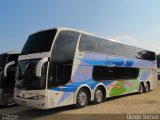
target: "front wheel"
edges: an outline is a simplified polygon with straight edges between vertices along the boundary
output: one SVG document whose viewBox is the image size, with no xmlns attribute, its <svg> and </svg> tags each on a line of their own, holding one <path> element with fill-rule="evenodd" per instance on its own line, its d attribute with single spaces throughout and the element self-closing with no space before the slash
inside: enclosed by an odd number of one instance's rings
<svg viewBox="0 0 160 120">
<path fill-rule="evenodd" d="M 78 108 L 82 108 L 88 105 L 89 97 L 88 96 L 88 92 L 84 89 L 83 88 L 79 90 L 77 95 L 76 106 Z"/>
<path fill-rule="evenodd" d="M 149 92 L 150 90 L 150 85 L 147 81 L 146 86 L 145 90 L 146 88 L 146 92 Z"/>
</svg>

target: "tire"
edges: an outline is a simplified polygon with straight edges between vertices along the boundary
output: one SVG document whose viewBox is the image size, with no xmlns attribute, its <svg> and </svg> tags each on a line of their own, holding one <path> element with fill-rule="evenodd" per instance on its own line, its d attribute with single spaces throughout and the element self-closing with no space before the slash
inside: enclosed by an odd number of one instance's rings
<svg viewBox="0 0 160 120">
<path fill-rule="evenodd" d="M 88 105 L 89 100 L 89 96 L 87 90 L 83 88 L 79 90 L 77 94 L 76 103 L 76 107 L 78 108 L 82 108 Z"/>
<path fill-rule="evenodd" d="M 97 87 L 94 94 L 94 99 L 93 103 L 96 104 L 102 103 L 104 100 L 104 94 L 101 88 L 99 87 Z"/>
<path fill-rule="evenodd" d="M 145 88 L 143 83 L 140 83 L 139 88 L 139 93 L 141 94 L 145 92 Z"/>
<path fill-rule="evenodd" d="M 146 85 L 146 89 L 145 87 L 146 92 L 149 92 L 150 90 L 150 85 L 147 81 Z"/>
</svg>

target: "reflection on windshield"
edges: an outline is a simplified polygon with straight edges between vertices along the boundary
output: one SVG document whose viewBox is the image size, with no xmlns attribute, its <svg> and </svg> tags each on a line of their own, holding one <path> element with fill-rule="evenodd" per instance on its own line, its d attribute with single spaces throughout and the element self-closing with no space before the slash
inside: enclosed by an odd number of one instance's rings
<svg viewBox="0 0 160 120">
<path fill-rule="evenodd" d="M 51 30 L 43 31 L 33 34 L 28 37 L 28 39 L 23 48 L 21 54 L 31 54 L 35 53 L 46 52 L 50 51 L 54 37 L 56 33 L 56 30 L 54 29 Z"/>
<path fill-rule="evenodd" d="M 3 74 L 2 67 L 0 67 L 0 81 L 1 79 L 1 78 Z"/>
<path fill-rule="evenodd" d="M 29 60 L 19 61 L 17 66 L 16 81 L 16 88 L 20 89 L 31 90 L 35 90 L 44 89 L 45 87 L 45 79 L 42 79 L 38 77 L 36 77 L 36 72 L 35 74 L 36 68 L 36 66 L 38 62 L 41 59 L 36 59 L 34 60 Z"/>
<path fill-rule="evenodd" d="M 7 59 L 7 55 L 5 54 L 1 54 L 0 57 L 0 67 L 2 67 L 3 68 L 5 64 Z"/>
</svg>

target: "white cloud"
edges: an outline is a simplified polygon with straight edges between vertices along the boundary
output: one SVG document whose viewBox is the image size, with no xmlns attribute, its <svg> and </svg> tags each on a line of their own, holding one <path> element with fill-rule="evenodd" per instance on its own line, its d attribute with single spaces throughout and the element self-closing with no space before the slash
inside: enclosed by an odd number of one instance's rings
<svg viewBox="0 0 160 120">
<path fill-rule="evenodd" d="M 134 37 L 126 35 L 122 36 L 112 36 L 106 37 L 112 40 L 121 42 L 127 44 L 133 45 L 137 45 L 140 43 L 137 41 L 138 40 L 134 38 Z"/>
<path fill-rule="evenodd" d="M 156 53 L 156 54 L 160 54 L 160 51 L 159 44 L 152 44 L 149 48 L 153 51 L 157 52 Z"/>
</svg>

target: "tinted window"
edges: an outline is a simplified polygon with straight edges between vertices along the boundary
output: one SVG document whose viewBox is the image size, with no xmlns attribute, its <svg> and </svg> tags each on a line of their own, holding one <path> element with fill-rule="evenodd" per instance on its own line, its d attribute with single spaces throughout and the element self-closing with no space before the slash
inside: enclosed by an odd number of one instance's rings
<svg viewBox="0 0 160 120">
<path fill-rule="evenodd" d="M 145 60 L 149 60 L 154 61 L 155 59 L 155 54 L 152 52 L 145 50 L 144 49 L 143 55 Z"/>
<path fill-rule="evenodd" d="M 4 67 L 4 66 L 6 63 L 8 56 L 7 54 L 0 54 L 0 67 Z"/>
<path fill-rule="evenodd" d="M 125 52 L 126 56 L 131 58 L 135 58 L 135 51 L 134 53 L 135 49 L 135 48 L 131 46 L 125 46 Z"/>
<path fill-rule="evenodd" d="M 96 80 L 110 80 L 115 79 L 115 72 L 113 67 L 101 66 L 94 66 L 93 73 L 93 78 Z"/>
<path fill-rule="evenodd" d="M 14 64 L 14 65 L 9 66 L 7 70 L 7 77 L 4 77 L 2 80 L 3 87 L 6 88 L 13 88 L 14 87 L 15 82 L 15 78 L 16 66 L 18 64 Z M 18 58 L 19 54 L 9 54 L 8 56 L 7 63 L 13 61 L 15 61 L 17 63 Z M 13 91 L 13 89 L 12 89 L 12 93 Z"/>
<path fill-rule="evenodd" d="M 154 61 L 156 58 L 156 56 L 154 52 L 149 52 L 149 57 L 150 59 L 148 60 Z"/>
<path fill-rule="evenodd" d="M 64 32 L 60 32 L 57 39 L 56 40 L 54 44 L 54 46 L 52 52 L 52 56 L 54 59 L 55 60 L 69 60 L 73 58 L 76 47 L 77 42 L 79 35 L 78 33 L 74 32 L 66 31 L 62 31 Z"/>
<path fill-rule="evenodd" d="M 47 62 L 43 64 L 42 69 L 42 77 L 37 77 L 35 76 L 35 72 L 36 66 L 40 59 L 29 59 L 31 60 L 26 60 L 18 61 L 17 69 L 17 73 L 16 77 L 17 83 L 16 81 L 15 87 L 19 89 L 34 90 L 40 90 L 45 89 L 46 85 L 46 78 L 47 64 L 48 64 Z"/>
<path fill-rule="evenodd" d="M 143 54 L 143 49 L 137 48 L 135 50 L 135 57 L 139 59 L 145 59 L 144 52 Z"/>
<path fill-rule="evenodd" d="M 22 50 L 22 54 L 30 54 L 35 53 L 46 52 L 50 51 L 54 37 L 56 33 L 56 31 L 54 28 L 53 30 L 49 30 L 36 33 L 29 36 L 27 41 L 24 46 Z"/>
<path fill-rule="evenodd" d="M 106 80 L 121 79 L 135 79 L 137 78 L 139 73 L 139 69 L 137 68 L 131 68 L 119 67 L 115 67 L 99 66 L 94 66 L 93 71 L 93 78 L 96 80 Z"/>
<path fill-rule="evenodd" d="M 9 56 L 7 62 L 15 61 L 15 63 L 18 59 L 19 54 L 12 54 L 10 55 Z"/>
<path fill-rule="evenodd" d="M 52 87 L 66 84 L 71 78 L 72 64 L 68 64 L 64 62 L 53 62 L 50 64 L 49 79 L 49 87 Z"/>
<path fill-rule="evenodd" d="M 112 42 L 107 40 L 100 39 L 99 42 L 101 43 L 99 45 L 101 46 L 99 47 L 100 53 L 110 54 L 114 54 L 114 49 L 112 45 Z"/>
<path fill-rule="evenodd" d="M 118 55 L 121 56 L 126 56 L 126 54 L 125 45 L 120 43 L 117 43 L 118 47 Z"/>
<path fill-rule="evenodd" d="M 128 57 L 133 58 L 148 60 L 154 61 L 155 59 L 155 54 L 156 53 L 152 52 L 138 48 L 128 45 L 122 44 L 123 43 L 114 42 L 107 40 L 91 36 L 87 35 L 83 35 L 81 36 L 80 45 L 80 51 L 87 51 L 100 53 L 109 54 L 120 56 Z"/>
<path fill-rule="evenodd" d="M 114 54 L 114 55 L 118 55 L 119 51 L 118 50 L 119 47 L 117 43 L 113 42 Z"/>
<path fill-rule="evenodd" d="M 71 77 L 72 66 L 77 42 L 79 37 L 79 33 L 70 31 L 62 31 L 58 36 L 58 37 L 55 42 L 52 52 L 51 60 L 50 64 L 49 73 L 49 80 L 48 87 L 59 86 L 59 85 L 63 85 L 69 81 Z"/>
<path fill-rule="evenodd" d="M 135 52 L 136 58 L 141 59 L 154 61 L 155 59 L 155 53 L 150 51 L 145 50 L 138 48 L 136 48 Z"/>
<path fill-rule="evenodd" d="M 80 51 L 87 51 L 94 52 L 98 52 L 98 40 L 99 38 L 94 37 L 86 35 L 82 35 L 81 37 L 80 44 Z"/>
<path fill-rule="evenodd" d="M 132 79 L 137 78 L 139 73 L 139 69 L 137 68 L 130 68 L 120 67 L 116 67 L 115 71 L 116 73 L 116 78 L 119 79 Z"/>
</svg>

